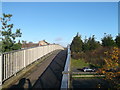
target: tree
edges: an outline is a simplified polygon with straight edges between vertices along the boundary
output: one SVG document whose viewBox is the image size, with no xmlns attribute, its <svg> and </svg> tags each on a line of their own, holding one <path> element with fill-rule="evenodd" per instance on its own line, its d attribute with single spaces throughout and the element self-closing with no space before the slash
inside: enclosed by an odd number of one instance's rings
<svg viewBox="0 0 120 90">
<path fill-rule="evenodd" d="M 120 48 L 120 32 L 117 37 L 116 35 L 116 37 L 115 41 L 117 46 Z"/>
<path fill-rule="evenodd" d="M 115 46 L 115 43 L 112 36 L 111 35 L 111 34 L 106 35 L 105 33 L 105 35 L 102 39 L 102 46 L 107 47 L 111 47 Z"/>
<path fill-rule="evenodd" d="M 16 45 L 18 47 L 19 45 L 18 46 L 19 42 L 17 45 L 15 40 L 17 37 L 21 37 L 22 32 L 21 34 L 20 29 L 16 29 L 16 31 L 14 34 L 12 31 L 14 25 L 13 24 L 9 24 L 9 22 L 11 19 L 12 15 L 10 14 L 3 14 L 3 18 L 2 16 L 1 19 L 0 19 L 2 23 L 2 30 L 0 30 L 1 34 L 2 38 L 1 36 L 2 42 L 2 52 L 7 52 L 13 50 L 19 49 L 21 47 L 18 48 L 16 48 Z"/>
<path fill-rule="evenodd" d="M 99 47 L 100 47 L 100 43 L 99 42 L 95 40 L 95 36 L 93 35 L 92 37 L 88 37 L 90 38 L 88 39 L 85 38 L 83 45 L 83 51 L 94 50 Z"/>
<path fill-rule="evenodd" d="M 0 41 L 0 53 L 2 53 L 2 41 Z"/>
<path fill-rule="evenodd" d="M 13 47 L 14 49 L 12 50 L 17 50 L 21 49 L 22 45 L 19 39 L 18 43 L 15 43 Z"/>
<path fill-rule="evenodd" d="M 82 47 L 83 43 L 81 39 L 81 37 L 78 32 L 77 35 L 74 37 L 70 46 L 71 50 L 71 52 L 76 52 L 77 53 L 82 51 Z"/>
<path fill-rule="evenodd" d="M 119 76 L 120 78 L 120 73 L 119 69 L 120 67 L 119 58 L 120 52 L 118 48 L 117 47 L 113 47 L 112 50 L 104 52 L 104 54 L 107 56 L 104 58 L 105 64 L 104 63 L 103 68 L 98 69 L 98 71 L 96 72 L 100 73 L 105 74 L 105 79 L 106 79 L 114 84 L 113 87 L 114 88 L 120 89 L 120 81 L 119 83 L 120 79 Z"/>
<path fill-rule="evenodd" d="M 27 44 L 27 41 L 22 40 L 22 44 Z"/>
<path fill-rule="evenodd" d="M 83 43 L 83 51 L 88 51 L 90 47 L 88 41 L 88 40 L 85 36 L 85 39 Z"/>
</svg>

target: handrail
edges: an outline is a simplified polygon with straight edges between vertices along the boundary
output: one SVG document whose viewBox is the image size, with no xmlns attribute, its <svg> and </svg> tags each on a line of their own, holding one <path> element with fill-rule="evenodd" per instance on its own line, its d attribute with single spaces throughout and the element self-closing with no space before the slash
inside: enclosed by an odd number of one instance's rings
<svg viewBox="0 0 120 90">
<path fill-rule="evenodd" d="M 65 49 L 63 47 L 59 45 L 54 44 L 52 45 L 48 45 L 37 47 L 26 49 L 17 50 L 13 51 L 0 54 L 0 85 L 2 85 L 2 82 L 6 80 L 17 73 L 24 68 L 29 65 L 36 61 L 40 58 L 52 52 L 53 51 L 61 49 L 59 50 L 61 50 Z"/>
<path fill-rule="evenodd" d="M 63 75 L 61 85 L 61 90 L 62 88 L 66 89 L 70 88 L 70 62 L 71 54 L 70 47 L 68 45 L 68 49 L 66 62 L 64 70 L 62 73 Z"/>
<path fill-rule="evenodd" d="M 48 44 L 50 45 L 45 45 L 32 47 L 24 48 L 17 50 L 10 51 L 8 52 L 0 53 L 1 54 L 5 54 L 9 53 L 16 52 L 29 49 L 40 47 L 48 46 L 53 45 L 59 45 L 57 44 Z"/>
</svg>

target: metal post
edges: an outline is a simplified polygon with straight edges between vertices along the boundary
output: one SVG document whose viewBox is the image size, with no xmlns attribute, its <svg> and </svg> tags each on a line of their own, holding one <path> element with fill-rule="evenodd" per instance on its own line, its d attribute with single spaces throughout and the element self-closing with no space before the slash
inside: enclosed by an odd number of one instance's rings
<svg viewBox="0 0 120 90">
<path fill-rule="evenodd" d="M 25 49 L 24 51 L 24 60 L 23 58 L 24 62 L 24 67 L 26 67 L 25 60 Z"/>
<path fill-rule="evenodd" d="M 15 75 L 16 77 L 17 70 L 18 66 L 17 68 L 17 51 L 15 54 Z"/>
<path fill-rule="evenodd" d="M 2 54 L 0 54 L 0 85 L 2 85 Z"/>
</svg>

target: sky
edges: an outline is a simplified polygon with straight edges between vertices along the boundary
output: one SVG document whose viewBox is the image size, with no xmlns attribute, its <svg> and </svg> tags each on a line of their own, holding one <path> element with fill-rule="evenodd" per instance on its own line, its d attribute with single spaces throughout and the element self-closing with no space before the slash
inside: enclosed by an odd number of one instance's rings
<svg viewBox="0 0 120 90">
<path fill-rule="evenodd" d="M 3 2 L 118 2 L 120 0 L 0 0 Z"/>
<path fill-rule="evenodd" d="M 14 32 L 15 30 L 15 29 L 20 28 L 22 33 L 22 37 L 17 39 L 18 40 L 25 40 L 29 42 L 31 41 L 33 42 L 37 42 L 41 40 L 45 40 L 50 43 L 55 43 L 65 46 L 68 44 L 70 44 L 73 38 L 77 33 L 78 31 L 81 36 L 83 40 L 84 39 L 86 35 L 87 38 L 93 35 L 95 35 L 96 39 L 100 41 L 101 39 L 104 35 L 104 33 L 111 34 L 114 38 L 118 33 L 118 3 L 116 2 L 3 2 L 2 5 L 2 12 L 8 14 L 12 14 L 13 16 L 11 19 L 11 23 L 15 24 L 14 25 Z"/>
</svg>

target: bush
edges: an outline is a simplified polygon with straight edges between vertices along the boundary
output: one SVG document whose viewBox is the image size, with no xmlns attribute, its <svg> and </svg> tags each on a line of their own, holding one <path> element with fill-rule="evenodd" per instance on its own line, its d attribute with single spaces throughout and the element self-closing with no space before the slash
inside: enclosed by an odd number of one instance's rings
<svg viewBox="0 0 120 90">
<path fill-rule="evenodd" d="M 113 48 L 102 47 L 100 47 L 95 50 L 88 51 L 79 53 L 72 52 L 72 55 L 71 55 L 73 59 L 83 59 L 85 62 L 90 63 L 94 65 L 102 67 L 105 63 L 104 60 L 105 56 L 106 57 L 104 53 L 104 52 L 109 51 Z"/>
<path fill-rule="evenodd" d="M 72 52 L 71 57 L 74 59 L 78 60 L 79 59 L 83 59 L 85 55 L 86 54 L 82 52 L 80 53 Z"/>
</svg>

